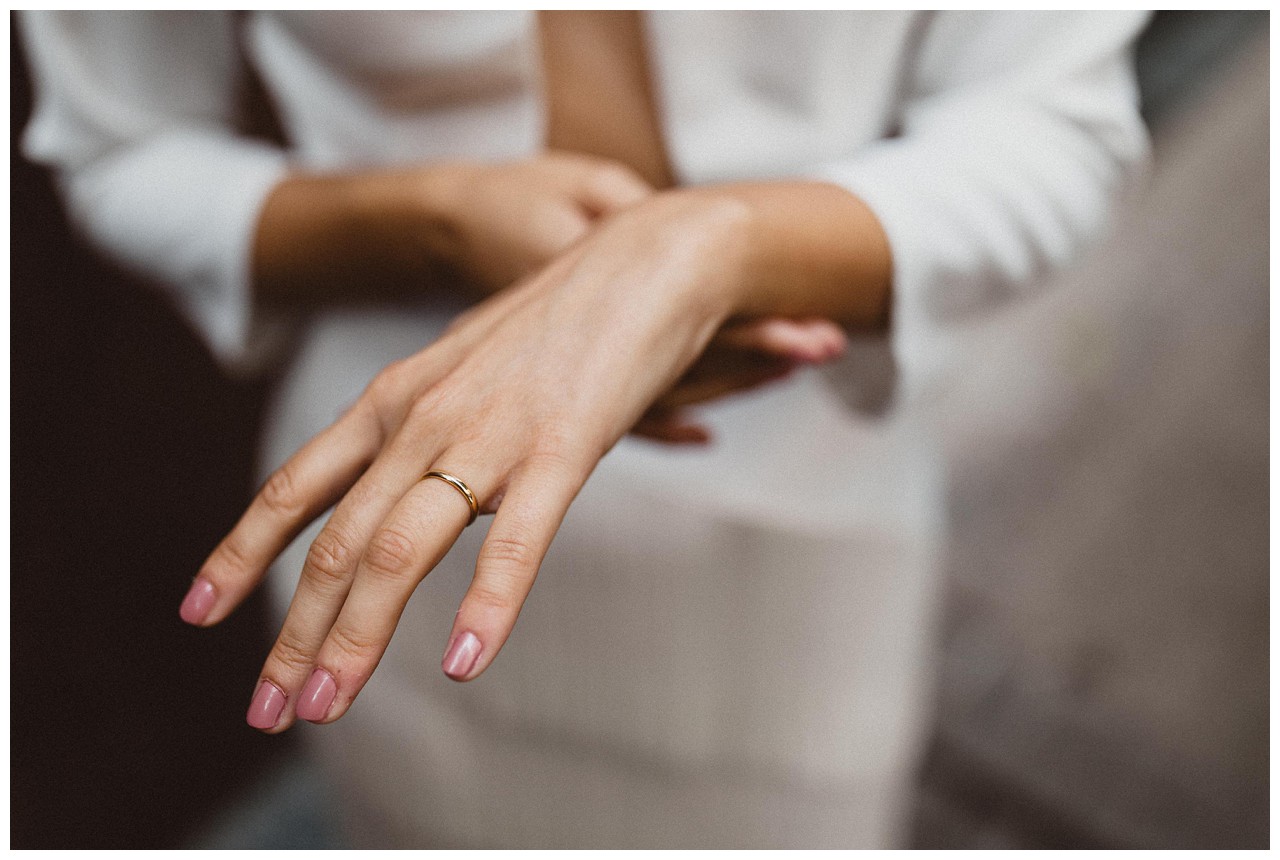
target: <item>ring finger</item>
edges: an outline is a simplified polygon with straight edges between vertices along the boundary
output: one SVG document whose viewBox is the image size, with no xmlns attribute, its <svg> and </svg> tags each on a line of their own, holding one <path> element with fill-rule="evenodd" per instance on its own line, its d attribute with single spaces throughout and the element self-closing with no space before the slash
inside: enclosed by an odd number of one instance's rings
<svg viewBox="0 0 1280 860">
<path fill-rule="evenodd" d="M 281 732 L 292 724 L 297 696 L 315 664 L 316 654 L 342 608 L 364 550 L 380 523 L 412 485 L 423 458 L 420 445 L 415 458 L 412 444 L 402 441 L 389 447 L 347 493 L 310 547 L 295 593 L 275 644 L 267 657 L 245 720 L 252 726 L 268 732 Z"/>
<path fill-rule="evenodd" d="M 296 716 L 313 722 L 330 723 L 344 714 L 376 668 L 391 639 L 405 606 L 422 579 L 438 564 L 471 520 L 472 510 L 464 492 L 446 480 L 424 477 L 411 487 L 373 534 L 358 566 L 347 599 L 319 651 L 315 667 L 297 701 Z M 481 510 L 494 496 L 502 474 L 483 458 L 445 452 L 433 468 L 451 476 L 466 476 L 463 486 L 472 490 Z"/>
</svg>

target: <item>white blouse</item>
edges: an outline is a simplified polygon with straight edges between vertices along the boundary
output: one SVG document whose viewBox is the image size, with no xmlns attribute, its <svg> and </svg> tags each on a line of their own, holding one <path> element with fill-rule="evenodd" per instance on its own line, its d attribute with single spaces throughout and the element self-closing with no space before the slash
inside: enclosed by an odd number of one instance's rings
<svg viewBox="0 0 1280 860">
<path fill-rule="evenodd" d="M 823 178 L 844 186 L 868 203 L 887 231 L 894 259 L 894 346 L 909 375 L 955 364 L 948 324 L 1007 299 L 1073 258 L 1105 224 L 1110 203 L 1147 150 L 1128 50 L 1145 13 L 684 12 L 648 12 L 651 58 L 662 128 L 675 173 L 684 184 L 767 177 Z M 538 150 L 542 135 L 538 62 L 532 12 L 253 12 L 240 27 L 228 12 L 35 12 L 23 16 L 39 101 L 23 145 L 28 156 L 55 168 L 75 220 L 89 237 L 120 260 L 172 287 L 178 302 L 218 355 L 232 361 L 245 350 L 251 323 L 247 265 L 256 217 L 269 190 L 288 170 L 380 165 L 447 157 L 516 158 Z M 277 106 L 292 149 L 285 151 L 234 134 L 235 88 L 242 58 L 253 64 Z"/>
</svg>

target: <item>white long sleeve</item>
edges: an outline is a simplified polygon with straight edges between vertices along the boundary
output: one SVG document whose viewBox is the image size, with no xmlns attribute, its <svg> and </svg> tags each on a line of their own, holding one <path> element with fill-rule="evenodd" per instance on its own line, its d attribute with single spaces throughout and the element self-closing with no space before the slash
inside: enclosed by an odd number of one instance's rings
<svg viewBox="0 0 1280 860">
<path fill-rule="evenodd" d="M 789 13 L 659 12 L 650 17 L 665 134 L 678 175 L 690 182 L 805 175 L 833 181 L 867 201 L 887 232 L 894 259 L 893 346 L 909 393 L 926 389 L 960 363 L 966 321 L 990 312 L 1078 257 L 1105 227 L 1117 198 L 1148 152 L 1131 64 L 1131 43 L 1146 21 L 1146 13 Z M 40 100 L 25 142 L 28 155 L 56 167 L 73 215 L 89 236 L 119 259 L 174 287 L 177 300 L 220 356 L 232 359 L 244 350 L 250 316 L 247 267 L 254 224 L 265 195 L 286 169 L 283 152 L 235 136 L 230 129 L 237 56 L 229 13 L 32 13 L 24 17 Z M 538 148 L 535 69 L 527 62 L 532 34 L 525 17 L 488 13 L 256 13 L 254 54 L 303 160 L 311 166 L 432 159 L 466 152 L 476 157 L 513 158 Z M 454 81 L 447 92 L 426 83 Z"/>
<path fill-rule="evenodd" d="M 257 217 L 266 196 L 286 171 L 286 155 L 275 147 L 234 134 L 237 57 L 233 19 L 227 12 L 24 12 L 21 19 L 37 95 L 36 111 L 23 139 L 24 152 L 30 159 L 52 167 L 75 224 L 90 240 L 126 266 L 169 288 L 175 301 L 221 360 L 233 364 L 247 353 L 252 314 L 248 268 Z"/>
<path fill-rule="evenodd" d="M 1145 162 L 1149 148 L 1131 64 L 1131 43 L 1146 22 L 1146 12 L 945 13 L 931 17 L 923 29 L 918 63 L 907 76 L 898 136 L 866 145 L 853 156 L 821 166 L 815 173 L 854 192 L 875 212 L 887 234 L 893 255 L 893 347 L 905 374 L 927 390 L 945 378 L 965 348 L 965 322 L 987 314 L 1076 259 L 1104 230 L 1117 200 Z"/>
</svg>

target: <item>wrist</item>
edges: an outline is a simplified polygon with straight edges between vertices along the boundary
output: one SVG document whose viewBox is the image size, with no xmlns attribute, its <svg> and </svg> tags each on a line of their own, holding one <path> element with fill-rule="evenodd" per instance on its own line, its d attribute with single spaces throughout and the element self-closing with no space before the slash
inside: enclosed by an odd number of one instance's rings
<svg viewBox="0 0 1280 860">
<path fill-rule="evenodd" d="M 462 163 L 448 163 L 402 170 L 382 171 L 351 177 L 347 190 L 347 210 L 350 214 L 354 234 L 363 237 L 368 244 L 389 254 L 407 271 L 428 269 L 439 265 L 456 266 L 463 254 L 461 218 L 461 201 L 471 167 Z"/>
<path fill-rule="evenodd" d="M 664 249 L 667 259 L 685 271 L 697 272 L 696 278 L 671 278 L 671 284 L 682 290 L 678 299 L 683 311 L 722 322 L 740 313 L 749 296 L 753 238 L 757 232 L 756 217 L 748 201 L 726 188 L 707 187 L 679 189 L 663 192 L 640 204 L 634 214 L 658 225 L 652 246 Z"/>
<path fill-rule="evenodd" d="M 887 316 L 891 278 L 891 257 L 887 238 L 874 213 L 858 198 L 843 188 L 819 182 L 784 181 L 700 187 L 667 194 L 683 194 L 720 219 L 723 227 L 705 251 L 720 263 L 721 277 L 715 281 L 730 316 L 755 317 L 825 317 L 865 331 L 884 327 Z"/>
</svg>

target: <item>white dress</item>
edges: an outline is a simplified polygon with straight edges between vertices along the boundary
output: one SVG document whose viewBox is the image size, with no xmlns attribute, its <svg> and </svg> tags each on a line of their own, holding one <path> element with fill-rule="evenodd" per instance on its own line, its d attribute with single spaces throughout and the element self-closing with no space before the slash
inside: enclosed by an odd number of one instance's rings
<svg viewBox="0 0 1280 860">
<path fill-rule="evenodd" d="M 356 842 L 381 847 L 839 847 L 891 845 L 900 839 L 914 767 L 929 720 L 929 651 L 942 518 L 941 472 L 921 409 L 968 348 L 959 323 L 990 312 L 1073 259 L 1104 230 L 1113 201 L 1147 151 L 1128 54 L 1144 14 L 787 13 L 647 12 L 660 119 L 675 174 L 684 183 L 767 177 L 827 178 L 863 197 L 882 220 L 894 254 L 893 334 L 898 408 L 874 417 L 854 411 L 819 372 L 704 410 L 718 440 L 709 450 L 675 450 L 625 438 L 601 463 L 565 520 L 509 644 L 481 681 L 461 686 L 444 679 L 437 664 L 485 528 L 470 528 L 412 599 L 386 658 L 349 713 L 332 727 L 302 727 L 338 786 Z M 237 25 L 228 13 L 33 13 L 22 17 L 39 97 L 25 151 L 56 169 L 73 216 L 89 236 L 126 263 L 173 285 L 175 299 L 227 363 L 242 362 L 257 334 L 246 287 L 249 244 L 262 199 L 290 167 L 336 168 L 459 156 L 507 160 L 535 153 L 543 136 L 532 12 L 258 13 L 243 20 L 244 51 L 275 101 L 293 149 L 286 153 L 232 133 Z M 384 364 L 429 344 L 458 308 L 437 305 L 409 311 L 326 313 L 307 322 L 265 435 L 264 468 L 273 467 L 334 418 Z M 313 528 L 278 563 L 271 587 L 285 607 Z M 850 361 L 843 380 L 850 389 L 882 382 Z"/>
</svg>

